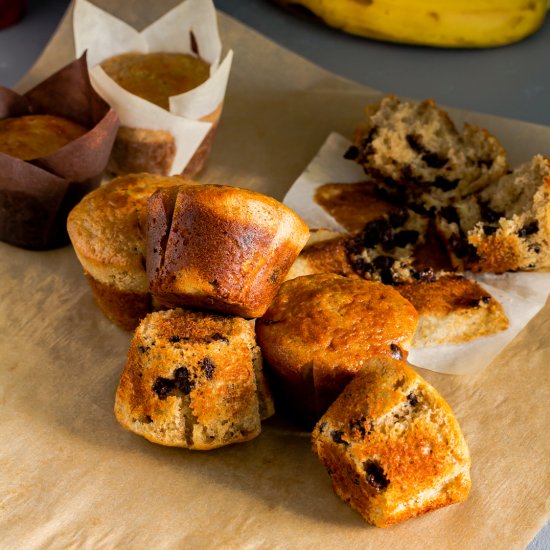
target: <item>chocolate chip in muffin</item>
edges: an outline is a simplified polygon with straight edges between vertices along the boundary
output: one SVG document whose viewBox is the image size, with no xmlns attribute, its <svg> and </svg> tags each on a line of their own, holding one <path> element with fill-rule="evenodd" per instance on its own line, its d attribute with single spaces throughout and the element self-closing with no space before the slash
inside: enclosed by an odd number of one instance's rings
<svg viewBox="0 0 550 550">
<path fill-rule="evenodd" d="M 385 490 L 389 486 L 389 481 L 385 474 L 383 469 L 379 462 L 374 460 L 366 460 L 363 464 L 366 476 L 366 480 L 368 484 L 372 487 L 378 492 Z"/>
<path fill-rule="evenodd" d="M 354 146 L 350 146 L 344 154 L 344 158 L 348 160 L 354 160 L 358 158 L 359 156 L 359 151 L 358 147 Z"/>
<path fill-rule="evenodd" d="M 192 376 L 189 371 L 186 367 L 178 367 L 174 372 L 174 386 L 185 395 L 187 395 L 191 392 L 195 385 L 195 381 L 192 380 Z"/>
<path fill-rule="evenodd" d="M 158 398 L 162 400 L 166 399 L 168 396 L 172 394 L 175 388 L 174 380 L 162 377 L 158 377 L 155 382 L 152 388 L 153 392 L 157 394 Z"/>
<path fill-rule="evenodd" d="M 486 202 L 480 201 L 479 203 L 480 211 L 480 215 L 483 220 L 489 223 L 494 223 L 498 222 L 499 218 L 503 217 L 503 214 L 491 208 Z"/>
<path fill-rule="evenodd" d="M 214 374 L 215 368 L 215 366 L 213 362 L 207 357 L 200 362 L 200 365 L 207 379 L 212 379 Z"/>
<path fill-rule="evenodd" d="M 340 430 L 332 430 L 330 434 L 332 439 L 334 443 L 348 445 L 350 444 L 341 437 L 344 435 L 344 432 Z"/>
<path fill-rule="evenodd" d="M 519 237 L 523 238 L 527 236 L 533 235 L 539 231 L 539 224 L 536 220 L 532 222 L 523 226 L 517 233 Z"/>
<path fill-rule="evenodd" d="M 420 235 L 418 231 L 414 230 L 402 230 L 394 234 L 393 241 L 394 246 L 399 247 L 405 247 L 410 244 L 412 245 L 416 243 Z"/>
<path fill-rule="evenodd" d="M 412 392 L 407 395 L 407 400 L 411 406 L 411 407 L 415 407 L 418 403 L 418 397 Z"/>
<path fill-rule="evenodd" d="M 441 176 L 437 176 L 432 185 L 444 191 L 450 191 L 456 189 L 459 183 L 459 179 L 450 180 Z"/>
<path fill-rule="evenodd" d="M 442 217 L 449 223 L 455 223 L 460 226 L 460 221 L 459 217 L 458 212 L 455 207 L 451 206 L 446 206 L 441 208 L 439 212 Z"/>
<path fill-rule="evenodd" d="M 390 344 L 391 353 L 391 357 L 398 360 L 402 360 L 403 358 L 403 352 L 401 348 L 397 344 L 393 343 Z"/>
</svg>

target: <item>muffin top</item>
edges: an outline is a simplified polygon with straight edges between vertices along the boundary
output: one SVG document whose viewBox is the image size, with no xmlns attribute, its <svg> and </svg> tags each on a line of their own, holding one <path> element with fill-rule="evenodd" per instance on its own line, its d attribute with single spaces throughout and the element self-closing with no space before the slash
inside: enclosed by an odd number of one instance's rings
<svg viewBox="0 0 550 550">
<path fill-rule="evenodd" d="M 131 52 L 111 57 L 101 63 L 103 70 L 118 84 L 126 90 L 165 109 L 169 109 L 169 97 L 183 93 L 195 88 L 207 80 L 210 75 L 210 65 L 202 59 L 187 54 L 162 52 L 144 54 L 135 52 Z"/>
<path fill-rule="evenodd" d="M 270 364 L 295 369 L 313 362 L 325 365 L 328 370 L 344 363 L 348 369 L 357 370 L 369 355 L 404 355 L 409 346 L 416 327 L 417 313 L 414 307 L 393 288 L 383 284 L 331 274 L 319 274 L 301 277 L 284 282 L 264 316 L 257 322 L 257 331 L 261 346 Z"/>
<path fill-rule="evenodd" d="M 65 145 L 84 135 L 88 130 L 84 127 L 65 118 L 53 115 L 27 115 L 19 117 L 0 120 L 0 152 L 22 160 L 29 160 L 50 155 Z"/>
<path fill-rule="evenodd" d="M 107 284 L 123 283 L 117 279 L 124 275 L 140 281 L 139 286 L 147 288 L 147 281 L 145 269 L 145 257 L 146 207 L 148 198 L 158 189 L 168 187 L 194 183 L 180 176 L 165 176 L 142 173 L 118 177 L 85 196 L 82 200 L 69 214 L 67 225 L 68 232 L 76 252 L 85 270 L 98 280 Z M 126 279 L 125 286 L 129 285 Z"/>
</svg>

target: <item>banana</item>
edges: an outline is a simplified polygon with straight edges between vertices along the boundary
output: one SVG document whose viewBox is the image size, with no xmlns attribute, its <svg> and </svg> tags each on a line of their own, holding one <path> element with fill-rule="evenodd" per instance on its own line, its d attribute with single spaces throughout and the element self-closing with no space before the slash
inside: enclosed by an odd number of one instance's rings
<svg viewBox="0 0 550 550">
<path fill-rule="evenodd" d="M 547 11 L 550 7 L 550 0 L 278 0 L 279 4 L 295 11 L 309 13 L 329 25 L 349 33 L 385 41 L 450 48 L 486 48 L 506 45 L 519 41 L 535 32 L 542 25 Z"/>
</svg>

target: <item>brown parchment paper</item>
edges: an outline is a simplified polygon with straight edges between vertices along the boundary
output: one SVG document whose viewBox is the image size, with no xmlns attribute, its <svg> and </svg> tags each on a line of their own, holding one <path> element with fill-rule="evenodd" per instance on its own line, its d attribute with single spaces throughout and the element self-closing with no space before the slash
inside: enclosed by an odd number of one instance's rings
<svg viewBox="0 0 550 550">
<path fill-rule="evenodd" d="M 110 324 L 96 308 L 71 248 L 36 253 L 0 244 L 0 546 L 7 548 L 201 548 L 216 549 L 449 548 L 524 548 L 550 515 L 549 347 L 550 309 L 548 305 L 529 325 L 483 372 L 470 376 L 449 376 L 425 371 L 421 372 L 445 397 L 455 410 L 471 449 L 473 488 L 468 501 L 385 530 L 370 527 L 332 493 L 328 476 L 310 450 L 309 437 L 276 419 L 266 422 L 261 436 L 254 441 L 205 453 L 156 446 L 119 428 L 112 413 L 114 394 L 131 336 Z M 333 77 L 220 14 L 222 41 L 236 53 L 218 137 L 204 181 L 241 185 L 281 198 L 332 130 L 348 136 L 375 91 Z M 67 17 L 38 63 L 20 85 L 25 89 L 72 57 L 71 19 Z M 530 146 L 548 140 L 549 129 L 488 118 L 503 131 L 505 146 L 517 144 L 514 155 L 530 154 Z M 101 5 L 141 27 L 177 3 L 129 0 L 117 3 L 104 0 Z"/>
</svg>

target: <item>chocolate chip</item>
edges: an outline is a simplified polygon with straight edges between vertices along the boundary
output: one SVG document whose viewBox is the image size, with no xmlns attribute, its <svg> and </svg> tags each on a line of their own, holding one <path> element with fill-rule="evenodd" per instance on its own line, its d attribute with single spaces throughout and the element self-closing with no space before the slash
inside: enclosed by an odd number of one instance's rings
<svg viewBox="0 0 550 550">
<path fill-rule="evenodd" d="M 141 345 L 138 346 L 138 351 L 141 353 L 145 353 L 147 352 L 149 348 L 145 346 Z"/>
<path fill-rule="evenodd" d="M 321 434 L 324 431 L 327 425 L 327 422 L 323 422 L 318 425 L 318 430 Z"/>
<path fill-rule="evenodd" d="M 481 303 L 487 304 L 491 302 L 492 301 L 492 297 L 490 296 L 483 296 L 480 300 Z"/>
<path fill-rule="evenodd" d="M 415 244 L 418 240 L 419 236 L 419 232 L 415 230 L 402 230 L 394 235 L 393 240 L 394 246 L 399 247 L 404 247 L 410 244 Z"/>
<path fill-rule="evenodd" d="M 407 395 L 407 399 L 411 407 L 415 407 L 418 403 L 418 399 L 416 395 L 412 392 Z"/>
<path fill-rule="evenodd" d="M 207 379 L 212 379 L 214 374 L 215 368 L 215 366 L 213 362 L 208 358 L 204 358 L 200 363 L 200 365 Z"/>
<path fill-rule="evenodd" d="M 380 243 L 384 243 L 390 241 L 393 235 L 392 229 L 389 223 L 386 219 L 381 218 L 367 223 L 361 232 L 363 244 L 366 248 L 371 248 Z"/>
<path fill-rule="evenodd" d="M 368 484 L 372 486 L 377 492 L 380 492 L 387 488 L 389 484 L 389 481 L 384 473 L 384 471 L 380 464 L 376 461 L 372 460 L 366 460 L 363 464 L 366 476 L 366 480 Z"/>
<path fill-rule="evenodd" d="M 469 243 L 457 234 L 453 233 L 449 238 L 449 244 L 457 258 L 461 259 L 467 257 L 469 253 Z"/>
<path fill-rule="evenodd" d="M 540 243 L 533 243 L 528 246 L 528 250 L 533 253 L 538 254 L 540 253 L 542 248 L 541 247 Z"/>
<path fill-rule="evenodd" d="M 334 430 L 330 432 L 330 435 L 334 443 L 348 445 L 350 444 L 346 441 L 342 439 L 344 432 L 339 430 Z"/>
<path fill-rule="evenodd" d="M 437 176 L 432 185 L 444 191 L 449 191 L 453 190 L 457 187 L 459 183 L 459 179 L 450 180 L 441 176 Z"/>
<path fill-rule="evenodd" d="M 480 202 L 479 205 L 481 218 L 485 221 L 489 223 L 494 223 L 498 222 L 499 218 L 503 217 L 503 214 L 493 209 L 485 202 Z"/>
<path fill-rule="evenodd" d="M 401 348 L 397 344 L 393 343 L 390 344 L 391 353 L 391 357 L 398 360 L 402 360 L 403 358 L 403 352 Z"/>
<path fill-rule="evenodd" d="M 376 126 L 372 127 L 366 137 L 362 139 L 361 144 L 362 147 L 365 148 L 369 145 L 370 145 L 376 136 L 378 129 Z"/>
<path fill-rule="evenodd" d="M 449 159 L 438 154 L 434 152 L 428 152 L 423 154 L 421 158 L 425 163 L 428 167 L 432 168 L 437 169 L 443 168 L 449 161 Z"/>
<path fill-rule="evenodd" d="M 390 269 L 394 265 L 395 261 L 393 257 L 385 255 L 380 255 L 375 257 L 372 262 L 375 268 L 378 270 Z"/>
<path fill-rule="evenodd" d="M 441 208 L 439 212 L 441 216 L 449 223 L 455 223 L 458 225 L 460 224 L 460 220 L 457 209 L 452 206 L 446 206 Z"/>
<path fill-rule="evenodd" d="M 358 158 L 359 156 L 359 151 L 358 147 L 354 146 L 350 146 L 344 154 L 344 158 L 350 160 L 354 160 Z"/>
<path fill-rule="evenodd" d="M 189 394 L 195 386 L 195 384 L 189 371 L 186 367 L 178 367 L 174 372 L 174 383 L 175 387 L 185 395 Z"/>
<path fill-rule="evenodd" d="M 421 154 L 419 153 L 423 153 L 427 150 L 426 149 L 420 140 L 420 136 L 416 134 L 407 134 L 406 136 L 406 140 L 410 148 L 415 152 Z"/>
<path fill-rule="evenodd" d="M 181 338 L 180 336 L 174 335 L 169 337 L 169 342 L 174 343 L 180 342 Z"/>
<path fill-rule="evenodd" d="M 519 237 L 523 238 L 530 235 L 537 233 L 539 230 L 539 224 L 536 220 L 522 227 L 517 233 Z"/>
<path fill-rule="evenodd" d="M 401 227 L 406 222 L 409 217 L 409 211 L 405 208 L 400 208 L 391 212 L 388 217 L 389 224 L 394 228 Z"/>
<path fill-rule="evenodd" d="M 413 278 L 416 280 L 429 282 L 433 282 L 438 278 L 432 268 L 426 268 L 419 271 L 414 270 L 412 273 Z"/>
<path fill-rule="evenodd" d="M 494 234 L 497 232 L 498 228 L 494 226 L 487 225 L 483 225 L 483 231 L 486 236 L 489 236 Z"/>
<path fill-rule="evenodd" d="M 395 283 L 394 277 L 392 272 L 391 269 L 384 269 L 380 271 L 380 274 L 381 282 L 386 285 L 394 285 Z"/>
<path fill-rule="evenodd" d="M 155 382 L 152 388 L 153 392 L 157 394 L 158 398 L 162 400 L 166 399 L 173 391 L 175 387 L 174 381 L 170 379 L 162 377 L 158 377 Z"/>
</svg>

